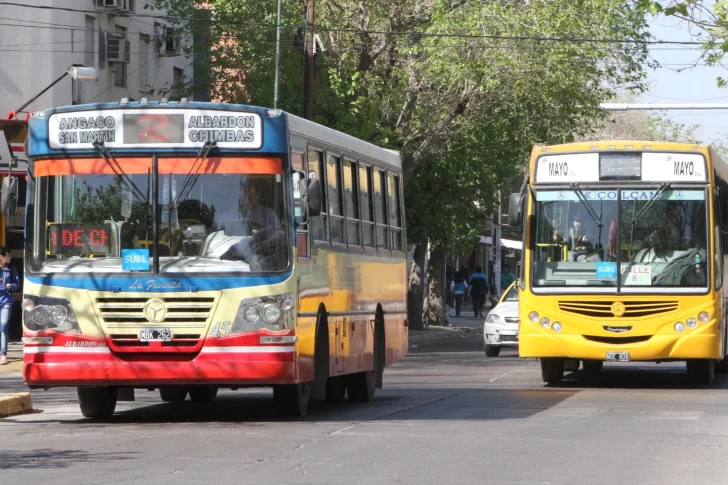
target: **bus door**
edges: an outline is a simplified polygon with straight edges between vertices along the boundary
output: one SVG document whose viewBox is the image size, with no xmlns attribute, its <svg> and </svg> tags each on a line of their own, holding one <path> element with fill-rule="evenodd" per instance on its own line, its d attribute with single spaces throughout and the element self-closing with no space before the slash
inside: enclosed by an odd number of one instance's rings
<svg viewBox="0 0 728 485">
<path fill-rule="evenodd" d="M 335 353 L 336 368 L 338 374 L 344 371 L 344 363 L 345 357 L 343 353 L 344 344 L 346 328 L 344 319 L 340 319 L 335 321 L 335 348 L 334 355 Z"/>
</svg>

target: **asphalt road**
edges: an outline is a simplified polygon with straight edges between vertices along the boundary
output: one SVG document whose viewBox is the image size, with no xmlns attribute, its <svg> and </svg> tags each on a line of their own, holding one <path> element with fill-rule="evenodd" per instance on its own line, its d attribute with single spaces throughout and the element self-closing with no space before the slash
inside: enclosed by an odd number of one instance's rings
<svg viewBox="0 0 728 485">
<path fill-rule="evenodd" d="M 728 478 L 728 378 L 720 376 L 712 388 L 690 388 L 680 365 L 607 365 L 602 379 L 586 386 L 578 374 L 569 376 L 561 387 L 544 387 L 537 362 L 518 359 L 515 351 L 504 351 L 499 358 L 485 358 L 481 337 L 471 336 L 443 342 L 434 342 L 416 347 L 402 362 L 385 372 L 385 387 L 371 404 L 316 405 L 304 420 L 280 419 L 274 413 L 271 393 L 261 390 L 223 391 L 214 405 L 161 403 L 156 392 L 138 392 L 135 403 L 120 403 L 113 422 L 94 422 L 81 418 L 73 390 L 33 391 L 33 401 L 38 413 L 0 419 L 0 484 L 183 484 L 187 483 L 242 484 L 562 484 L 723 484 Z M 0 379 L 1 390 L 23 388 L 17 377 Z"/>
</svg>

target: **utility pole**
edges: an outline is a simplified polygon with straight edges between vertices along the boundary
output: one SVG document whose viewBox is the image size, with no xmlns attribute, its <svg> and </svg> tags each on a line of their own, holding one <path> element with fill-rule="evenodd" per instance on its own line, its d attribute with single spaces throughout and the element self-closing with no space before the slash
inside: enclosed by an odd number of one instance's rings
<svg viewBox="0 0 728 485">
<path fill-rule="evenodd" d="M 282 0 L 278 0 L 277 5 L 276 39 L 276 55 L 275 72 L 274 91 L 273 108 L 277 109 L 279 94 L 279 84 L 280 62 L 281 47 L 280 43 L 281 27 L 281 6 Z"/>
<path fill-rule="evenodd" d="M 495 281 L 493 283 L 496 289 L 496 297 L 499 298 L 502 290 L 500 281 L 501 271 L 501 256 L 502 252 L 501 247 L 501 217 L 502 205 L 501 192 L 499 189 L 498 194 L 498 201 L 496 218 L 494 222 L 493 229 L 492 246 L 494 250 L 494 277 Z"/>
<path fill-rule="evenodd" d="M 304 52 L 305 59 L 304 72 L 304 119 L 313 120 L 314 96 L 315 68 L 314 47 L 314 0 L 307 0 L 306 21 L 307 28 Z"/>
</svg>

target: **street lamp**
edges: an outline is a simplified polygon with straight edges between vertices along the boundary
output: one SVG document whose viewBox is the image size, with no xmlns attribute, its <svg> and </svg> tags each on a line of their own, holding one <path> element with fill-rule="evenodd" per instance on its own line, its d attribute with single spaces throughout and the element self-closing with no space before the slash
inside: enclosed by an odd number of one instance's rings
<svg viewBox="0 0 728 485">
<path fill-rule="evenodd" d="M 16 114 L 21 112 L 29 105 L 68 75 L 74 80 L 84 81 L 97 79 L 97 73 L 95 68 L 85 66 L 78 64 L 73 64 L 59 77 L 35 96 L 24 104 L 18 109 L 15 112 Z"/>
</svg>

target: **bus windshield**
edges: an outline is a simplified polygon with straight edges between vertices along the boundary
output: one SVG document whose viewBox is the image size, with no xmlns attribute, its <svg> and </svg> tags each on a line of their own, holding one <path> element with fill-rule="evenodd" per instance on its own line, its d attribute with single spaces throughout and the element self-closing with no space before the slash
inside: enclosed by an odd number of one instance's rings
<svg viewBox="0 0 728 485">
<path fill-rule="evenodd" d="M 706 199 L 705 190 L 673 190 L 666 185 L 662 187 L 590 190 L 536 190 L 534 210 L 535 222 L 531 248 L 534 259 L 533 287 L 556 287 L 571 286 L 607 288 L 618 287 L 623 291 L 638 287 L 641 292 L 648 288 L 707 288 L 708 262 L 706 251 L 708 241 Z"/>
<path fill-rule="evenodd" d="M 32 249 L 29 263 L 34 271 L 71 273 L 100 272 L 125 272 L 122 261 L 125 250 L 136 249 L 153 257 L 153 240 L 158 238 L 159 273 L 267 272 L 285 270 L 288 266 L 290 244 L 287 244 L 284 188 L 280 159 L 210 158 L 195 166 L 194 159 L 159 159 L 158 198 L 152 200 L 152 158 L 119 158 L 122 173 L 116 173 L 101 159 L 36 161 L 35 174 Z M 156 234 L 152 216 L 155 203 L 158 212 Z M 138 266 L 132 269 L 148 271 L 152 268 Z"/>
</svg>

